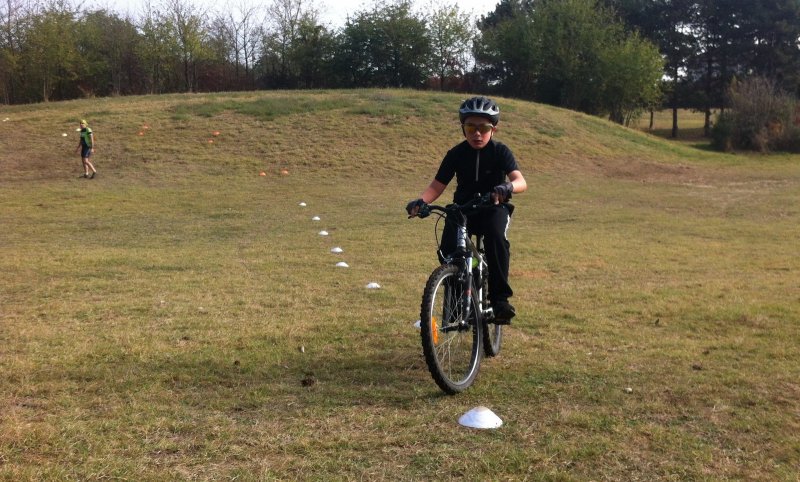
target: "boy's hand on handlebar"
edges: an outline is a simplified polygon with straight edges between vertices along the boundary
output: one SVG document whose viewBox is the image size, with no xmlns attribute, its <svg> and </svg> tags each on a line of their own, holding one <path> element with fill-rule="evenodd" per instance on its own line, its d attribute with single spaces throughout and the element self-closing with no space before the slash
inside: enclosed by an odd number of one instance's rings
<svg viewBox="0 0 800 482">
<path fill-rule="evenodd" d="M 511 197 L 513 192 L 513 184 L 510 182 L 506 182 L 499 185 L 494 188 L 492 194 L 492 198 L 495 204 L 504 203 L 508 201 Z"/>
<path fill-rule="evenodd" d="M 407 203 L 406 210 L 409 216 L 409 217 L 413 217 L 418 216 L 419 211 L 427 204 L 420 198 Z"/>
</svg>

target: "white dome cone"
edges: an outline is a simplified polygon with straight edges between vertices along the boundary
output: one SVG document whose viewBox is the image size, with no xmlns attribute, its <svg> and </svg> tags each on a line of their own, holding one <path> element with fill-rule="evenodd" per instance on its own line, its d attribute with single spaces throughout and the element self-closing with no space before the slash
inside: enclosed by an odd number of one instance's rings
<svg viewBox="0 0 800 482">
<path fill-rule="evenodd" d="M 414 322 L 414 327 L 419 330 L 421 329 L 421 320 L 416 320 L 415 324 Z"/>
<path fill-rule="evenodd" d="M 324 231 L 320 231 L 319 234 L 321 236 L 327 236 L 330 234 L 327 231 L 323 230 Z"/>
<path fill-rule="evenodd" d="M 322 219 L 318 216 L 314 216 L 313 218 L 312 216 L 312 221 L 319 221 Z"/>
<path fill-rule="evenodd" d="M 459 418 L 459 424 L 468 427 L 482 429 L 490 429 L 499 428 L 503 422 L 496 414 L 486 407 L 482 406 L 478 406 L 467 412 Z"/>
<path fill-rule="evenodd" d="M 343 252 L 343 249 L 339 247 L 335 247 L 331 249 L 331 252 L 334 253 L 338 254 Z"/>
<path fill-rule="evenodd" d="M 367 290 L 368 289 L 379 289 L 382 287 L 376 282 L 371 282 L 366 285 Z"/>
<path fill-rule="evenodd" d="M 340 267 L 347 268 L 350 266 L 347 263 L 342 261 L 343 262 L 338 262 L 336 265 L 336 267 Z"/>
</svg>

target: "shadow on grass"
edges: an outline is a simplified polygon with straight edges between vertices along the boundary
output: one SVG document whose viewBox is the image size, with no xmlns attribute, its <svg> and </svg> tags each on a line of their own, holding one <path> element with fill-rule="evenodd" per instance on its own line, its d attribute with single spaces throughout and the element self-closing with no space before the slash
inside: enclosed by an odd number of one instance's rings
<svg viewBox="0 0 800 482">
<path fill-rule="evenodd" d="M 670 128 L 654 129 L 642 129 L 642 132 L 661 138 L 668 141 L 679 143 L 698 150 L 709 152 L 718 152 L 712 145 L 712 140 L 704 135 L 704 130 L 701 126 L 697 128 L 691 128 L 679 129 L 677 137 L 672 137 L 672 132 Z"/>
<path fill-rule="evenodd" d="M 671 127 L 667 128 L 655 128 L 651 130 L 646 128 L 641 130 L 648 133 L 668 140 L 689 141 L 694 141 L 708 139 L 704 134 L 704 128 L 702 127 L 683 128 L 679 128 L 677 132 L 677 137 L 672 137 L 672 131 Z"/>
<path fill-rule="evenodd" d="M 109 390 L 118 393 L 127 393 L 150 404 L 167 407 L 177 401 L 182 406 L 236 413 L 262 410 L 266 407 L 283 407 L 290 412 L 300 408 L 326 408 L 361 405 L 410 409 L 421 399 L 445 397 L 430 378 L 421 355 L 411 347 L 407 350 L 397 348 L 381 351 L 361 351 L 348 347 L 340 349 L 308 350 L 276 357 L 257 349 L 241 350 L 224 359 L 218 352 L 189 351 L 182 354 L 173 354 L 145 361 L 116 359 L 106 367 L 85 365 L 67 374 L 67 378 L 78 382 L 89 392 L 103 393 Z M 126 377 L 116 377 L 113 372 L 126 373 Z"/>
<path fill-rule="evenodd" d="M 416 345 L 406 350 L 397 349 L 381 352 L 365 352 L 351 351 L 329 352 L 311 356 L 301 361 L 304 367 L 297 385 L 302 386 L 310 381 L 315 385 L 310 387 L 328 396 L 333 395 L 346 403 L 353 403 L 365 405 L 384 405 L 399 408 L 409 408 L 421 398 L 440 398 L 446 396 L 438 389 L 428 373 L 421 351 Z"/>
<path fill-rule="evenodd" d="M 702 151 L 718 153 L 720 151 L 714 148 L 709 140 L 704 142 L 698 142 L 689 144 L 691 147 Z"/>
</svg>

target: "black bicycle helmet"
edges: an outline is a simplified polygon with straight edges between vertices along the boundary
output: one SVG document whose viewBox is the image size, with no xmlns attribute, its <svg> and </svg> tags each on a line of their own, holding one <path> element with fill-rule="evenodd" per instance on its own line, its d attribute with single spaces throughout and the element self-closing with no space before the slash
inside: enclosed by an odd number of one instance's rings
<svg viewBox="0 0 800 482">
<path fill-rule="evenodd" d="M 483 96 L 477 96 L 466 100 L 462 103 L 459 109 L 459 118 L 462 125 L 468 116 L 480 116 L 489 119 L 494 126 L 499 122 L 500 112 L 499 108 L 493 100 Z"/>
</svg>

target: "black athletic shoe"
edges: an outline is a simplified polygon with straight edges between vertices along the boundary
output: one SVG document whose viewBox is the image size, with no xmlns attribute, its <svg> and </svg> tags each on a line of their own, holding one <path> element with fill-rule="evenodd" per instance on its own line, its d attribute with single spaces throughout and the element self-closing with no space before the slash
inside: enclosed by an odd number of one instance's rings
<svg viewBox="0 0 800 482">
<path fill-rule="evenodd" d="M 499 301 L 492 304 L 493 309 L 494 313 L 494 323 L 498 325 L 507 325 L 511 324 L 511 319 L 516 315 L 514 307 L 506 301 Z"/>
<path fill-rule="evenodd" d="M 87 174 L 83 174 L 78 177 L 80 178 L 88 178 L 88 175 Z"/>
<path fill-rule="evenodd" d="M 93 172 L 90 177 L 90 179 L 94 179 L 96 174 L 96 172 Z"/>
</svg>

